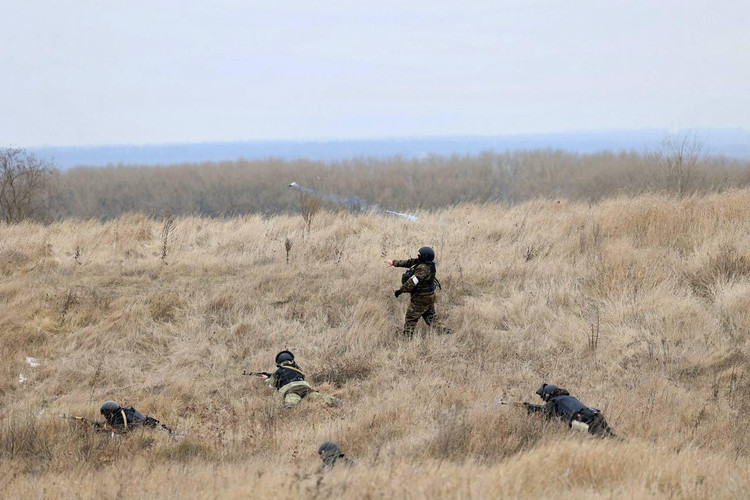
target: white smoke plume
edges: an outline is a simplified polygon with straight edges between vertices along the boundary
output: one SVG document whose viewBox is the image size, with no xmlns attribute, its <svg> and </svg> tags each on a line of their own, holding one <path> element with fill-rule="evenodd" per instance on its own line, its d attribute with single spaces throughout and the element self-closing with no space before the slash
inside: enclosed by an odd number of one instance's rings
<svg viewBox="0 0 750 500">
<path fill-rule="evenodd" d="M 370 204 L 361 198 L 355 197 L 350 197 L 346 198 L 331 194 L 321 192 L 315 189 L 302 186 L 295 182 L 291 182 L 288 187 L 340 206 L 345 206 L 351 210 L 364 211 L 370 211 L 379 215 L 392 215 L 405 218 L 411 221 L 415 222 L 419 219 L 415 214 L 409 213 L 403 213 L 390 210 L 385 210 L 375 205 Z"/>
</svg>

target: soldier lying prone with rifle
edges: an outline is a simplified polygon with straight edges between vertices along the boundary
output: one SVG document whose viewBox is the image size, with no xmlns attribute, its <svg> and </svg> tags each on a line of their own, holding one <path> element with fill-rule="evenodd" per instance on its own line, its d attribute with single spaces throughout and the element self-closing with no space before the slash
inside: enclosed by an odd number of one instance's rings
<svg viewBox="0 0 750 500">
<path fill-rule="evenodd" d="M 275 389 L 282 395 L 286 409 L 290 409 L 304 398 L 309 396 L 321 398 L 330 406 L 336 406 L 340 404 L 341 400 L 335 397 L 320 392 L 312 388 L 309 383 L 305 380 L 305 376 L 300 367 L 294 360 L 294 356 L 292 352 L 285 350 L 278 353 L 275 358 L 277 368 L 275 372 L 248 372 L 243 370 L 243 375 L 258 376 L 265 379 L 266 384 Z"/>
<path fill-rule="evenodd" d="M 569 427 L 601 437 L 617 437 L 610 428 L 600 410 L 587 407 L 576 398 L 570 395 L 568 391 L 551 384 L 543 384 L 535 392 L 547 403 L 543 405 L 515 402 L 515 406 L 524 406 L 529 414 L 539 414 L 548 419 L 557 418 L 567 423 Z"/>
<path fill-rule="evenodd" d="M 145 416 L 132 407 L 124 408 L 113 401 L 105 401 L 100 408 L 100 414 L 105 418 L 104 422 L 94 420 L 84 417 L 63 415 L 60 417 L 84 423 L 92 427 L 95 431 L 110 432 L 114 434 L 119 434 L 124 433 L 137 427 L 148 427 L 167 432 L 172 439 L 178 439 L 184 434 L 175 432 L 167 426 L 159 422 L 159 420 L 149 416 Z"/>
</svg>

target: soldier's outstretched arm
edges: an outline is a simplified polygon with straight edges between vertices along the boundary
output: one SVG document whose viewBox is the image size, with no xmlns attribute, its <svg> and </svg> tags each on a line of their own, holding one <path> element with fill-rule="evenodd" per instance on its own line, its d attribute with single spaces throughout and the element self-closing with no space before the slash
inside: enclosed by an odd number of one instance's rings
<svg viewBox="0 0 750 500">
<path fill-rule="evenodd" d="M 542 405 L 529 403 L 524 401 L 523 405 L 526 409 L 528 414 L 532 414 L 543 413 L 544 411 L 544 406 Z"/>
<path fill-rule="evenodd" d="M 392 264 L 390 264 L 394 267 L 402 267 L 409 268 L 415 265 L 419 262 L 419 260 L 415 258 L 410 258 L 412 259 L 400 260 L 391 260 Z"/>
</svg>

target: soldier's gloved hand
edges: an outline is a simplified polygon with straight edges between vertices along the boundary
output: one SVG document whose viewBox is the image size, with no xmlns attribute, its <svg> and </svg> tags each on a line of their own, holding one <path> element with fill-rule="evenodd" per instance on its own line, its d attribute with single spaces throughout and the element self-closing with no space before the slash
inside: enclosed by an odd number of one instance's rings
<svg viewBox="0 0 750 500">
<path fill-rule="evenodd" d="M 401 290 L 398 290 L 394 291 L 394 295 L 397 299 L 403 292 Z"/>
</svg>

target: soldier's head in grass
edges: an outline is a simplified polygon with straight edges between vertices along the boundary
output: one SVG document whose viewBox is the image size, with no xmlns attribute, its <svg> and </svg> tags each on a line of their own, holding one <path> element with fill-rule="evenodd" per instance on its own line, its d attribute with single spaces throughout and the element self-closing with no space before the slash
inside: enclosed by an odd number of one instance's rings
<svg viewBox="0 0 750 500">
<path fill-rule="evenodd" d="M 294 361 L 294 355 L 291 351 L 283 350 L 277 354 L 275 358 L 275 362 L 277 366 L 281 366 L 293 364 L 297 364 Z"/>
<path fill-rule="evenodd" d="M 103 403 L 100 408 L 100 414 L 108 421 L 121 409 L 120 405 L 113 401 L 110 400 Z"/>
<path fill-rule="evenodd" d="M 330 460 L 333 457 L 338 457 L 341 453 L 340 449 L 337 443 L 331 441 L 327 441 L 319 446 L 318 453 L 322 461 Z"/>
<path fill-rule="evenodd" d="M 548 384 L 544 383 L 537 389 L 536 394 L 540 396 L 543 401 L 548 401 L 551 397 L 563 395 L 569 395 L 568 391 L 553 384 Z"/>
</svg>

